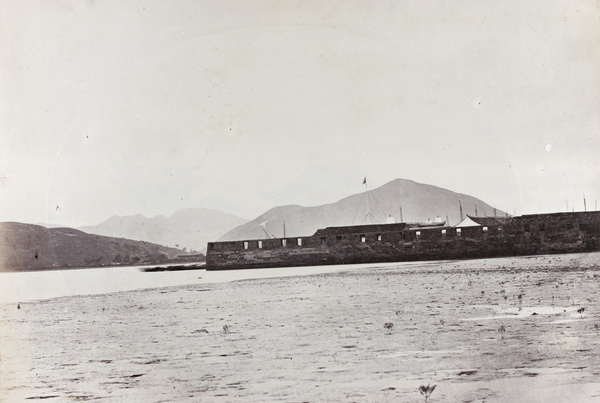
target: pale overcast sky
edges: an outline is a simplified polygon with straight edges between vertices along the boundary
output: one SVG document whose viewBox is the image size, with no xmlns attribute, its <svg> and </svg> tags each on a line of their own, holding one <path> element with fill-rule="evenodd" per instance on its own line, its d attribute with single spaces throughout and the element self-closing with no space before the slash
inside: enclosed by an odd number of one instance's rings
<svg viewBox="0 0 600 403">
<path fill-rule="evenodd" d="M 45 222 L 75 226 L 98 223 L 114 215 L 167 215 L 186 207 L 209 207 L 251 218 L 274 206 L 285 204 L 319 205 L 362 191 L 362 176 L 367 175 L 370 189 L 400 177 L 472 195 L 511 213 L 551 212 L 583 208 L 583 193 L 589 210 L 600 197 L 600 3 L 596 1 L 252 1 L 183 1 L 5 0 L 0 3 L 0 221 Z"/>
</svg>

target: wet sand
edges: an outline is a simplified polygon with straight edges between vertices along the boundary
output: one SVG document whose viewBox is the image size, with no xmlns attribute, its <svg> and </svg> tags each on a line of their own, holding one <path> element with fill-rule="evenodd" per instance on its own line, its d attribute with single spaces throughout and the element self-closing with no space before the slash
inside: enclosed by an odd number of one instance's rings
<svg viewBox="0 0 600 403">
<path fill-rule="evenodd" d="M 600 400 L 600 253 L 587 254 L 427 263 L 411 265 L 381 265 L 341 268 L 336 272 L 277 278 L 260 278 L 38 300 L 0 305 L 0 401 L 38 400 L 51 401 L 252 401 L 317 401 L 424 402 L 418 390 L 420 385 L 437 385 L 428 402 L 591 402 Z"/>
</svg>

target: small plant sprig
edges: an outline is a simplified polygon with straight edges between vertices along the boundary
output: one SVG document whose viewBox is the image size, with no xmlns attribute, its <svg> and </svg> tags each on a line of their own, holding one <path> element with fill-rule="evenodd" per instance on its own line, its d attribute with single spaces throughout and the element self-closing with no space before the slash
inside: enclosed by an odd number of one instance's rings
<svg viewBox="0 0 600 403">
<path fill-rule="evenodd" d="M 497 330 L 497 331 L 501 336 L 502 341 L 504 338 L 504 334 L 506 331 L 505 327 L 502 324 Z"/>
<path fill-rule="evenodd" d="M 422 384 L 419 388 L 419 392 L 424 396 L 425 400 L 426 403 L 427 403 L 428 399 L 435 389 L 437 385 L 434 385 L 432 386 L 428 384 L 427 386 L 423 385 Z"/>
<path fill-rule="evenodd" d="M 223 324 L 223 331 L 224 333 L 228 333 L 229 331 L 229 327 L 226 323 L 224 326 Z"/>
</svg>

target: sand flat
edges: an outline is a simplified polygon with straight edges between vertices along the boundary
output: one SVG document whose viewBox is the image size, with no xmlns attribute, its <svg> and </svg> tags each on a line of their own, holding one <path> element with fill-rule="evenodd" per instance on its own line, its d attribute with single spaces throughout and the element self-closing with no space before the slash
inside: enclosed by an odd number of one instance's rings
<svg viewBox="0 0 600 403">
<path fill-rule="evenodd" d="M 201 282 L 188 285 L 28 301 L 21 304 L 7 303 L 0 305 L 0 400 L 89 401 L 290 401 L 397 401 L 416 402 L 424 400 L 418 391 L 419 385 L 437 385 L 428 402 L 484 401 L 489 402 L 599 401 L 600 388 L 600 253 L 591 254 L 494 259 L 402 265 L 370 265 L 342 268 L 325 273 L 285 277 L 259 277 L 220 282 Z"/>
</svg>

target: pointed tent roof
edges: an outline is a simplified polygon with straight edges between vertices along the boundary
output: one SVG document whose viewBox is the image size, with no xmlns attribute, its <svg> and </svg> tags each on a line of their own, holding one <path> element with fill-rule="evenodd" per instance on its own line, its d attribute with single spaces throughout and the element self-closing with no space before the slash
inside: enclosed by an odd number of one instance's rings
<svg viewBox="0 0 600 403">
<path fill-rule="evenodd" d="M 466 227 L 487 226 L 502 225 L 506 224 L 506 218 L 502 217 L 479 217 L 466 215 L 466 217 L 462 221 L 458 223 L 455 227 Z"/>
</svg>

